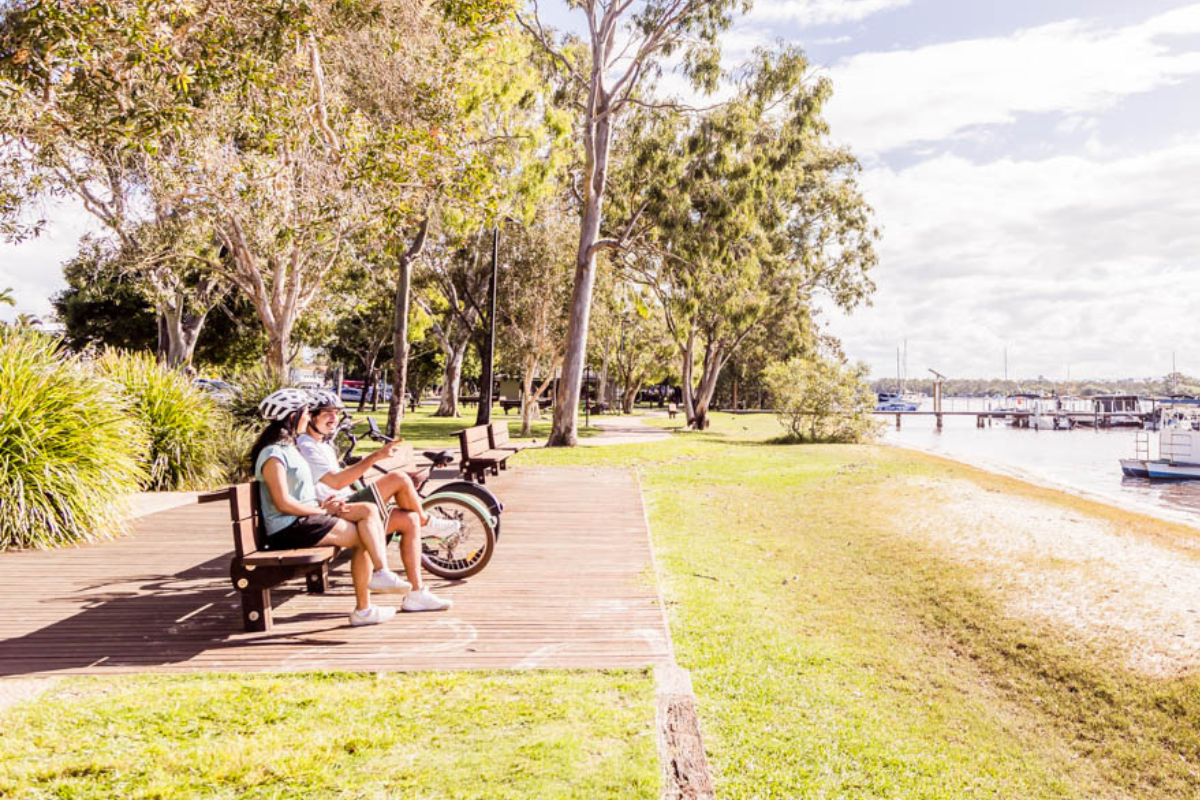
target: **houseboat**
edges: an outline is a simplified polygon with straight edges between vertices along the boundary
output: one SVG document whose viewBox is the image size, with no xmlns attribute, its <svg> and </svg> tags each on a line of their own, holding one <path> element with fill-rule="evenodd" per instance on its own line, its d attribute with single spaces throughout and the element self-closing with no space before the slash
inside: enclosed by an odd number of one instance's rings
<svg viewBox="0 0 1200 800">
<path fill-rule="evenodd" d="M 1138 431 L 1135 448 L 1135 458 L 1120 460 L 1123 473 L 1128 476 L 1156 479 L 1200 479 L 1200 400 L 1193 399 L 1161 400 L 1159 404 L 1159 427 L 1157 433 L 1157 458 L 1151 458 L 1151 431 Z"/>
</svg>

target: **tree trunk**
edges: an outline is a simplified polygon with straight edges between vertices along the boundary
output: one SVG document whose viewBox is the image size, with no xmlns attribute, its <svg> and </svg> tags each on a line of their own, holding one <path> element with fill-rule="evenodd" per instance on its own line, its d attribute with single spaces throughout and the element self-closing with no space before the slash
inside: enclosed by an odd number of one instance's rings
<svg viewBox="0 0 1200 800">
<path fill-rule="evenodd" d="M 266 365 L 270 371 L 277 375 L 286 382 L 288 377 L 288 361 L 290 353 L 290 342 L 291 324 L 281 324 L 268 330 L 268 344 Z"/>
<path fill-rule="evenodd" d="M 168 346 L 166 358 L 166 365 L 173 368 L 182 368 L 191 364 L 197 341 L 208 313 L 194 314 L 185 312 L 181 314 L 168 310 L 163 316 L 168 337 Z"/>
<path fill-rule="evenodd" d="M 466 347 L 465 342 L 452 353 L 447 355 L 444 373 L 440 406 L 433 415 L 439 417 L 459 417 L 458 401 L 462 374 L 462 365 Z"/>
<path fill-rule="evenodd" d="M 522 379 L 522 398 L 521 415 L 522 419 L 520 436 L 525 437 L 531 436 L 533 417 L 539 413 L 538 397 L 533 393 L 533 384 L 532 369 L 527 369 Z"/>
<path fill-rule="evenodd" d="M 385 433 L 390 437 L 396 438 L 400 427 L 406 390 L 409 349 L 407 338 L 408 321 L 411 297 L 411 282 L 413 263 L 423 250 L 426 240 L 429 222 L 427 218 L 422 220 L 412 244 L 400 257 L 398 262 L 399 270 L 394 308 L 392 397 L 389 403 L 388 416 Z"/>
<path fill-rule="evenodd" d="M 169 337 L 165 315 L 161 310 L 157 315 L 157 330 L 156 361 L 160 363 L 165 363 L 169 352 Z"/>
<path fill-rule="evenodd" d="M 632 414 L 638 393 L 643 385 L 641 379 L 626 380 L 622 406 L 624 414 Z"/>
<path fill-rule="evenodd" d="M 606 99 L 594 96 L 599 89 L 594 84 L 590 117 L 585 133 L 585 148 L 588 178 L 571 299 L 561 384 L 555 406 L 552 432 L 546 446 L 575 446 L 577 442 L 577 422 L 584 365 L 586 359 L 588 329 L 592 292 L 595 278 L 596 258 L 593 247 L 599 239 L 609 156 L 611 114 Z"/>
<path fill-rule="evenodd" d="M 365 364 L 366 370 L 363 383 L 357 410 L 358 413 L 364 413 L 368 392 L 372 392 L 372 397 L 376 391 L 375 386 L 376 379 L 375 364 L 376 357 L 372 356 L 366 360 Z"/>
</svg>

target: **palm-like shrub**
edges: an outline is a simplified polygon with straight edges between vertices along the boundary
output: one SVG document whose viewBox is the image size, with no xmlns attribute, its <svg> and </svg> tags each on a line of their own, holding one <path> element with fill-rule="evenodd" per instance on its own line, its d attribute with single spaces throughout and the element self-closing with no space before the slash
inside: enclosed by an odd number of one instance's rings
<svg viewBox="0 0 1200 800">
<path fill-rule="evenodd" d="M 142 462 L 149 443 L 142 428 L 130 415 L 130 399 L 112 382 L 92 373 L 75 359 L 59 353 L 56 340 L 34 330 L 0 326 L 0 549 L 56 546 L 125 532 L 127 511 L 126 498 L 138 489 L 147 474 Z"/>
<path fill-rule="evenodd" d="M 131 410 L 149 436 L 151 442 L 147 467 L 148 476 L 143 488 L 158 491 L 210 488 L 222 479 L 222 466 L 211 446 L 219 413 L 213 402 L 182 373 L 159 364 L 150 353 L 108 350 L 94 363 L 98 373 L 116 381 L 132 399 Z"/>
<path fill-rule="evenodd" d="M 239 390 L 238 395 L 228 405 L 229 411 L 238 423 L 252 427 L 261 427 L 263 423 L 257 407 L 266 396 L 284 387 L 284 381 L 273 371 L 260 366 L 235 375 L 233 380 Z"/>
<path fill-rule="evenodd" d="M 240 424 L 231 414 L 223 412 L 219 418 L 212 441 L 213 453 L 221 468 L 223 482 L 233 484 L 245 482 L 252 479 L 253 473 L 249 460 L 249 454 L 260 429 Z"/>
</svg>

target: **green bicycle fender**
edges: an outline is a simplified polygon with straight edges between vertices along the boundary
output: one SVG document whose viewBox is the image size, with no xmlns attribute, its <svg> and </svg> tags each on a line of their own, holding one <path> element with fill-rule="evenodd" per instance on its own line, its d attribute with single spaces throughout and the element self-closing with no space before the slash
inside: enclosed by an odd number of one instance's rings
<svg viewBox="0 0 1200 800">
<path fill-rule="evenodd" d="M 426 504 L 438 498 L 453 498 L 466 504 L 478 512 L 483 520 L 494 530 L 496 521 L 495 518 L 486 507 L 475 498 L 468 495 L 451 492 L 437 492 L 436 490 L 422 500 L 422 507 L 424 508 Z"/>
</svg>

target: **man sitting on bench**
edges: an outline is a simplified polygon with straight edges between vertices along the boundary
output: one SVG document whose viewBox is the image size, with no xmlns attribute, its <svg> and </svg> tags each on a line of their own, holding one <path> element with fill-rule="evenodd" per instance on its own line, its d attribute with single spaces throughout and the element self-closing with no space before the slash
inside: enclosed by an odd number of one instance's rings
<svg viewBox="0 0 1200 800">
<path fill-rule="evenodd" d="M 399 471 L 390 472 L 356 492 L 352 487 L 377 462 L 394 456 L 401 442 L 390 443 L 345 469 L 340 465 L 335 448 L 328 443 L 336 432 L 343 404 L 333 392 L 319 390 L 312 392 L 311 415 L 306 431 L 297 438 L 297 447 L 311 468 L 320 501 L 331 497 L 347 502 L 371 503 L 377 510 L 387 533 L 399 532 L 401 536 L 400 551 L 407 577 L 413 587 L 400 606 L 404 612 L 438 611 L 450 608 L 453 601 L 437 597 L 423 584 L 420 567 L 420 532 L 423 527 L 440 537 L 456 533 L 459 523 L 452 520 L 430 517 L 423 512 L 420 498 L 409 476 Z"/>
</svg>

